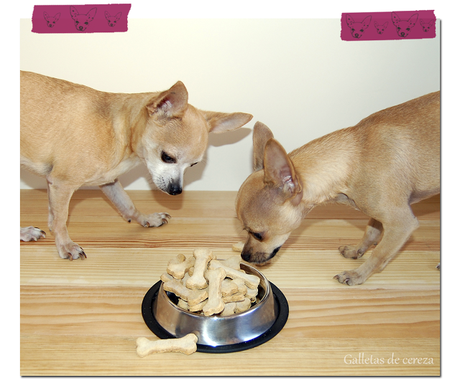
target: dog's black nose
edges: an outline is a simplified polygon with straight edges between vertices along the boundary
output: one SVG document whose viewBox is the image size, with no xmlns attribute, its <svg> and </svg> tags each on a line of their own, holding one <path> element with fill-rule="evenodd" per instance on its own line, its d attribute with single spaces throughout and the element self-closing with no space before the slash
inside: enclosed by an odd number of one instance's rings
<svg viewBox="0 0 460 383">
<path fill-rule="evenodd" d="M 168 188 L 168 194 L 173 195 L 177 195 L 182 193 L 182 189 L 180 185 L 172 184 L 170 184 Z"/>
<path fill-rule="evenodd" d="M 241 257 L 244 261 L 249 262 L 251 261 L 251 253 L 247 252 L 248 253 L 242 252 L 241 255 Z"/>
</svg>

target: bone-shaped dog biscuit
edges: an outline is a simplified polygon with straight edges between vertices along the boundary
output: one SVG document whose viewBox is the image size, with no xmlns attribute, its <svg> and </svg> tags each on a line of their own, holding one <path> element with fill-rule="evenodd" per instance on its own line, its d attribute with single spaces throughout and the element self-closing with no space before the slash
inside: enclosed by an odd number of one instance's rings
<svg viewBox="0 0 460 383">
<path fill-rule="evenodd" d="M 239 279 L 234 279 L 233 282 L 238 285 L 239 291 L 244 293 L 245 297 L 249 298 L 252 301 L 250 302 L 255 302 L 258 294 L 258 288 L 254 289 L 251 289 L 246 286 L 243 280 Z"/>
<path fill-rule="evenodd" d="M 166 273 L 164 273 L 160 276 L 160 280 L 163 282 L 167 282 L 173 279 L 173 278 L 170 274 Z"/>
<path fill-rule="evenodd" d="M 205 300 L 195 305 L 188 305 L 188 311 L 193 312 L 199 312 L 203 310 L 203 308 L 208 301 L 208 299 Z"/>
<path fill-rule="evenodd" d="M 232 280 L 228 279 L 224 279 L 222 282 L 222 295 L 223 297 L 232 295 L 238 292 L 239 288 L 237 284 Z"/>
<path fill-rule="evenodd" d="M 210 249 L 195 249 L 192 257 L 179 254 L 176 258 L 169 262 L 168 267 L 171 266 L 168 271 L 173 273 L 172 269 L 177 265 L 183 268 L 176 276 L 185 275 L 180 279 L 176 279 L 168 272 L 161 275 L 164 290 L 174 293 L 178 299 L 177 306 L 184 310 L 202 315 L 211 315 L 218 314 L 222 316 L 231 315 L 249 309 L 252 303 L 257 302 L 258 288 L 260 280 L 256 275 L 247 273 L 240 268 L 241 258 L 238 254 L 218 262 Z M 186 285 L 194 274 L 196 279 L 201 279 L 202 273 L 206 283 L 196 284 L 190 288 Z M 196 262 L 189 268 L 190 257 Z M 218 282 L 211 282 L 215 278 L 220 280 L 220 287 Z M 195 274 L 195 266 L 199 259 L 197 271 Z M 208 298 L 212 289 L 213 298 Z M 222 269 L 217 273 L 217 269 Z M 220 271 L 224 269 L 224 274 Z"/>
<path fill-rule="evenodd" d="M 248 288 L 243 280 L 239 278 L 235 278 L 232 280 L 235 285 L 237 285 L 238 288 L 238 292 L 244 294 L 242 295 L 246 295 L 248 291 Z"/>
<path fill-rule="evenodd" d="M 223 317 L 227 316 L 232 315 L 235 313 L 236 306 L 236 302 L 229 302 L 231 303 L 226 303 L 224 309 L 219 315 Z"/>
<path fill-rule="evenodd" d="M 177 306 L 182 309 L 187 311 L 189 310 L 189 306 L 187 302 L 184 300 L 180 298 L 178 298 L 178 301 Z"/>
<path fill-rule="evenodd" d="M 257 298 L 258 293 L 258 289 L 248 289 L 245 295 L 245 296 L 251 300 L 251 302 L 255 302 Z"/>
<path fill-rule="evenodd" d="M 225 279 L 222 283 L 222 298 L 225 304 L 241 301 L 245 298 L 248 289 L 245 283 L 242 279 L 237 278 L 235 279 Z M 234 285 L 232 286 L 237 288 L 235 290 L 233 287 L 231 294 L 224 294 L 224 286 L 228 284 Z"/>
<path fill-rule="evenodd" d="M 245 243 L 243 242 L 239 242 L 237 243 L 232 245 L 232 250 L 238 252 L 240 252 L 241 253 L 244 247 Z"/>
<path fill-rule="evenodd" d="M 215 258 L 210 249 L 204 248 L 195 249 L 193 255 L 195 258 L 195 263 L 193 273 L 193 275 L 187 280 L 186 287 L 190 289 L 204 289 L 208 284 L 204 275 L 205 272 L 210 261 Z"/>
<path fill-rule="evenodd" d="M 178 254 L 175 258 L 171 259 L 168 263 L 168 267 L 173 264 L 179 264 L 185 261 L 185 259 L 186 259 L 184 254 Z"/>
<path fill-rule="evenodd" d="M 232 256 L 223 261 L 222 262 L 223 265 L 230 267 L 237 270 L 240 270 L 240 266 L 241 260 L 242 260 L 240 255 L 236 255 Z"/>
<path fill-rule="evenodd" d="M 177 296 L 188 302 L 189 305 L 191 306 L 195 305 L 204 300 L 208 297 L 208 290 L 191 290 L 182 285 L 180 281 L 174 279 L 163 283 L 163 289 L 173 293 Z"/>
<path fill-rule="evenodd" d="M 207 299 L 193 306 L 191 306 L 184 300 L 180 298 L 178 298 L 178 301 L 177 306 L 182 309 L 191 312 L 196 312 L 201 311 L 204 306 L 207 302 Z"/>
<path fill-rule="evenodd" d="M 244 272 L 236 270 L 224 265 L 220 262 L 216 260 L 212 260 L 210 263 L 210 269 L 214 269 L 222 267 L 226 273 L 227 277 L 232 279 L 241 278 L 245 282 L 246 286 L 252 289 L 256 289 L 259 285 L 260 279 L 258 276 L 250 274 L 245 274 Z"/>
<path fill-rule="evenodd" d="M 203 308 L 203 312 L 205 316 L 210 316 L 222 312 L 225 306 L 224 302 L 222 299 L 222 291 L 221 293 L 222 286 L 222 282 L 226 276 L 226 274 L 223 268 L 218 268 L 213 270 L 209 270 L 207 274 L 209 282 L 209 292 L 208 301 Z"/>
<path fill-rule="evenodd" d="M 197 343 L 198 339 L 196 335 L 191 333 L 181 338 L 167 339 L 163 339 L 152 341 L 144 337 L 141 337 L 136 340 L 137 348 L 137 352 L 138 356 L 143 357 L 153 353 L 179 352 L 184 354 L 189 355 L 193 353 L 197 350 Z"/>
<path fill-rule="evenodd" d="M 188 256 L 184 256 L 183 254 L 179 254 L 176 258 L 170 261 L 167 268 L 167 273 L 171 275 L 175 278 L 181 280 L 190 268 L 194 266 L 195 262 L 195 258 L 192 255 Z"/>
<path fill-rule="evenodd" d="M 242 300 L 237 302 L 233 302 L 225 303 L 225 307 L 223 311 L 220 314 L 220 316 L 227 316 L 232 315 L 236 313 L 240 313 L 248 310 L 251 306 L 251 302 L 249 298 L 246 297 Z"/>
<path fill-rule="evenodd" d="M 242 301 L 236 302 L 235 314 L 236 313 L 238 313 L 243 312 L 247 310 L 251 307 L 251 301 L 249 298 L 245 297 Z"/>
<path fill-rule="evenodd" d="M 222 299 L 224 303 L 238 302 L 244 300 L 245 296 L 244 294 L 237 292 L 237 293 L 232 295 L 223 297 Z"/>
</svg>

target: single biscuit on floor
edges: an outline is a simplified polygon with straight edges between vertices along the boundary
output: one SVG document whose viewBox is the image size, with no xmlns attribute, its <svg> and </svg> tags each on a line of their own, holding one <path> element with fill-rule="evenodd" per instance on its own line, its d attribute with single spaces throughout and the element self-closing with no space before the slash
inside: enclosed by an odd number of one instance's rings
<svg viewBox="0 0 460 383">
<path fill-rule="evenodd" d="M 232 245 L 232 250 L 236 252 L 240 252 L 241 253 L 244 247 L 245 243 L 240 241 L 240 242 L 237 243 Z"/>
<path fill-rule="evenodd" d="M 136 349 L 138 356 L 143 357 L 153 353 L 157 353 L 178 352 L 188 355 L 194 353 L 197 349 L 197 343 L 198 339 L 196 335 L 191 333 L 181 338 L 163 339 L 152 341 L 144 337 L 137 338 L 136 343 L 138 348 Z"/>
</svg>

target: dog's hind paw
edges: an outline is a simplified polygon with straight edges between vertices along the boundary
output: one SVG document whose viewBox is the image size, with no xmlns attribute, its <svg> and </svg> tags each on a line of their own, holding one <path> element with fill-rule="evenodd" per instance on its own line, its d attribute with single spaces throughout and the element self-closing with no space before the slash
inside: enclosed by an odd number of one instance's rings
<svg viewBox="0 0 460 383">
<path fill-rule="evenodd" d="M 345 258 L 358 259 L 362 257 L 365 251 L 356 247 L 357 246 L 350 246 L 344 245 L 346 246 L 341 246 L 339 247 L 339 251 Z"/>
<path fill-rule="evenodd" d="M 75 259 L 83 259 L 87 258 L 86 254 L 85 253 L 81 247 L 75 243 L 71 242 L 65 245 L 57 246 L 58 248 L 59 256 L 64 259 L 74 260 Z"/>
<path fill-rule="evenodd" d="M 20 240 L 23 241 L 36 241 L 41 238 L 45 238 L 46 237 L 46 233 L 42 230 L 38 228 L 31 226 L 23 228 L 20 228 Z"/>
<path fill-rule="evenodd" d="M 168 223 L 171 216 L 167 213 L 154 213 L 147 216 L 142 216 L 138 221 L 142 226 L 147 227 L 159 227 Z"/>
</svg>

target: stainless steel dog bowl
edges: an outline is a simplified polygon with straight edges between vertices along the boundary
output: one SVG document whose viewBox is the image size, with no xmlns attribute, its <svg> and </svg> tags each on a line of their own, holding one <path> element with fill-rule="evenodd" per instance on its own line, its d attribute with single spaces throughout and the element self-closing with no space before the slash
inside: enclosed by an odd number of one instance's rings
<svg viewBox="0 0 460 383">
<path fill-rule="evenodd" d="M 256 275 L 260 278 L 259 291 L 256 301 L 251 308 L 244 312 L 223 317 L 217 315 L 209 316 L 189 312 L 177 306 L 177 298 L 174 294 L 163 291 L 163 284 L 160 280 L 146 295 L 142 306 L 144 319 L 150 329 L 161 338 L 181 337 L 193 332 L 198 336 L 198 351 L 209 352 L 227 352 L 238 351 L 256 346 L 269 340 L 281 330 L 287 320 L 288 312 L 288 305 L 284 296 L 265 276 L 252 266 L 241 262 L 241 268 L 248 273 Z"/>
</svg>

